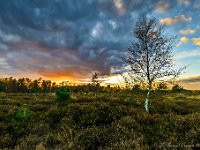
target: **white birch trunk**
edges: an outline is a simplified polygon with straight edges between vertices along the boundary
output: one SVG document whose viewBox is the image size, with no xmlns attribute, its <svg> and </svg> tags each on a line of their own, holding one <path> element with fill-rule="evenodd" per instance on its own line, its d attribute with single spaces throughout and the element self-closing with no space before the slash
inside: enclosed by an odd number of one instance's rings
<svg viewBox="0 0 200 150">
<path fill-rule="evenodd" d="M 149 112 L 149 98 L 150 90 L 149 90 L 146 96 L 144 107 L 146 112 Z"/>
</svg>

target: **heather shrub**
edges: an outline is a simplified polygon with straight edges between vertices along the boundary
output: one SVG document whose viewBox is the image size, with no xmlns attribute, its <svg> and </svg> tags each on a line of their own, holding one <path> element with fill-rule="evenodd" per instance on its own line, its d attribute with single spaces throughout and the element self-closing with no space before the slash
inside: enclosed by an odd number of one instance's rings
<svg viewBox="0 0 200 150">
<path fill-rule="evenodd" d="M 106 148 L 109 144 L 110 143 L 112 134 L 109 127 L 107 128 L 101 127 L 103 128 L 92 127 L 94 128 L 88 128 L 84 130 L 81 132 L 79 137 L 76 143 L 75 142 L 77 149 L 81 149 L 83 148 L 88 150 L 97 149 L 106 149 Z"/>
<path fill-rule="evenodd" d="M 40 104 L 34 104 L 36 105 L 32 105 L 31 110 L 35 112 L 47 111 L 49 108 L 49 106 L 48 105 Z"/>
<path fill-rule="evenodd" d="M 59 137 L 64 144 L 61 145 L 63 145 L 62 149 L 73 149 L 73 147 L 74 145 L 75 147 L 74 142 L 77 141 L 77 136 L 76 136 L 77 134 L 72 122 L 69 122 L 71 121 L 67 118 L 63 118 L 65 119 L 62 119 L 61 126 L 59 129 L 60 129 L 60 131 L 58 135 L 58 139 Z"/>
<path fill-rule="evenodd" d="M 56 148 L 60 143 L 61 145 L 61 140 L 57 134 L 53 134 L 51 133 L 49 134 L 48 134 L 45 140 L 44 144 L 45 148 L 50 149 L 56 149 Z"/>
<path fill-rule="evenodd" d="M 65 115 L 65 113 L 63 109 L 59 108 L 53 108 L 51 109 L 50 109 L 47 115 L 48 120 L 47 118 L 47 120 L 50 127 L 54 129 L 55 128 L 56 128 L 58 124 L 59 124 L 61 120 Z"/>
<path fill-rule="evenodd" d="M 99 126 L 109 125 L 114 121 L 119 119 L 127 114 L 127 108 L 123 106 L 115 106 L 111 104 L 102 102 L 97 102 L 99 103 L 95 103 L 88 105 L 83 105 L 85 104 L 80 105 L 76 104 L 77 105 L 71 105 L 70 110 L 71 110 L 72 118 L 78 126 L 82 127 L 86 127 Z"/>
<path fill-rule="evenodd" d="M 5 135 L 0 136 L 0 148 L 3 149 L 7 147 L 10 147 L 12 144 L 12 138 L 9 134 L 5 134 Z"/>
<path fill-rule="evenodd" d="M 80 126 L 81 127 L 85 127 L 98 126 L 110 124 L 113 120 L 112 114 L 109 105 L 105 104 L 102 104 L 98 106 L 91 105 L 93 106 L 81 105 L 79 105 L 71 108 L 72 110 L 72 117 L 76 124 Z"/>
<path fill-rule="evenodd" d="M 133 94 L 133 90 L 121 90 L 111 92 L 99 93 L 96 98 L 93 93 L 87 93 L 81 92 L 77 93 L 73 93 L 73 101 L 66 106 L 65 103 L 59 103 L 59 105 L 55 105 L 56 103 L 54 94 L 28 94 L 10 93 L 6 95 L 6 99 L 0 95 L 0 149 L 128 149 L 170 149 L 169 145 L 175 145 L 177 149 L 184 149 L 182 144 L 189 145 L 195 145 L 199 144 L 200 138 L 200 100 L 199 102 L 200 95 L 199 91 L 173 93 L 170 91 L 160 90 L 152 91 L 151 99 L 153 103 L 149 113 L 144 112 L 143 107 L 143 102 L 147 91 L 142 90 Z M 134 108 L 131 103 L 132 97 Z M 138 101 L 135 105 L 134 100 Z M 25 102 L 27 105 L 22 106 Z"/>
<path fill-rule="evenodd" d="M 18 141 L 17 142 L 17 146 L 16 144 L 15 149 L 24 150 L 31 150 L 36 149 L 36 145 L 40 142 L 41 139 L 39 138 L 35 135 L 28 135 L 22 138 Z"/>
<path fill-rule="evenodd" d="M 138 122 L 137 122 L 133 116 L 126 116 L 124 117 L 123 117 L 119 120 L 117 121 L 112 125 L 117 126 L 118 126 L 119 129 L 119 127 L 123 128 L 127 128 L 127 130 L 131 130 L 129 131 L 134 130 L 136 131 L 139 126 Z"/>
</svg>

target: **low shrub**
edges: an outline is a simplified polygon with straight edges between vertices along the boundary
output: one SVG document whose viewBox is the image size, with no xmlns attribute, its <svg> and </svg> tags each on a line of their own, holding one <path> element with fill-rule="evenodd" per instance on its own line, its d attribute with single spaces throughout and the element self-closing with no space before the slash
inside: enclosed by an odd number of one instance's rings
<svg viewBox="0 0 200 150">
<path fill-rule="evenodd" d="M 82 149 L 82 148 L 87 150 L 98 149 L 106 149 L 106 148 L 109 144 L 111 140 L 111 135 L 112 135 L 110 131 L 110 128 L 98 128 L 94 127 L 92 128 L 88 128 L 84 130 L 81 132 L 79 137 L 76 143 L 75 144 L 77 149 Z"/>
<path fill-rule="evenodd" d="M 19 109 L 16 114 L 12 120 L 14 122 L 27 122 L 31 120 L 32 116 L 32 114 L 28 107 L 25 105 L 23 107 L 19 108 Z"/>
<path fill-rule="evenodd" d="M 71 100 L 71 96 L 68 89 L 66 88 L 60 88 L 56 90 L 56 96 L 57 96 L 56 100 L 58 103 Z"/>
<path fill-rule="evenodd" d="M 133 96 L 132 96 L 129 101 L 129 104 L 132 106 L 136 105 L 137 102 L 135 97 Z"/>
<path fill-rule="evenodd" d="M 140 85 L 137 84 L 133 86 L 132 89 L 132 90 L 138 92 L 136 91 L 141 91 L 142 89 Z"/>
<path fill-rule="evenodd" d="M 31 150 L 36 149 L 37 143 L 38 145 L 41 140 L 40 138 L 39 138 L 35 135 L 28 135 L 24 137 L 17 141 L 17 146 L 16 144 L 15 149 L 26 150 Z"/>
<path fill-rule="evenodd" d="M 177 84 L 173 86 L 171 90 L 173 92 L 180 92 L 184 91 L 183 87 L 181 87 L 181 86 Z"/>
<path fill-rule="evenodd" d="M 13 144 L 11 144 L 12 142 L 12 137 L 8 134 L 4 134 L 6 135 L 0 136 L 0 148 L 3 149 L 7 147 L 9 147 Z"/>
<path fill-rule="evenodd" d="M 151 91 L 150 99 L 152 102 L 149 113 L 144 112 L 144 101 L 147 91 L 134 92 L 132 90 L 114 91 L 108 93 L 99 93 L 96 98 L 93 93 L 73 93 L 73 102 L 65 101 L 56 105 L 55 94 L 12 94 L 10 93 L 6 95 L 6 100 L 0 96 L 0 149 L 128 149 L 170 149 L 174 145 L 178 149 L 184 149 L 182 145 L 190 145 L 199 146 L 200 136 L 200 110 L 199 91 L 186 91 L 178 93 L 174 93 L 162 90 Z M 34 99 L 28 100 L 28 96 Z M 134 104 L 136 99 L 138 103 Z M 28 104 L 23 106 L 24 102 Z M 133 103 L 134 107 L 131 106 Z"/>
<path fill-rule="evenodd" d="M 50 127 L 54 129 L 55 128 L 56 128 L 58 124 L 59 124 L 61 120 L 65 115 L 65 114 L 64 110 L 63 110 L 59 108 L 54 108 L 50 110 L 49 111 L 47 115 L 49 115 L 47 117 L 48 119 L 47 120 Z"/>
<path fill-rule="evenodd" d="M 32 117 L 32 113 L 26 105 L 22 106 L 24 107 L 19 108 L 15 116 L 11 119 L 11 123 L 13 132 L 12 133 L 15 138 L 18 138 L 24 135 L 25 135 L 25 132 L 26 134 L 28 128 L 28 124 L 30 121 Z"/>
<path fill-rule="evenodd" d="M 73 121 L 80 127 L 88 127 L 109 125 L 114 121 L 119 119 L 127 114 L 127 107 L 123 106 L 111 106 L 112 104 L 101 102 L 103 103 L 97 102 L 99 103 L 90 103 L 90 105 L 72 105 L 71 104 L 70 109 L 72 116 Z"/>
<path fill-rule="evenodd" d="M 85 105 L 78 105 L 80 106 L 71 107 L 72 115 L 72 117 L 76 124 L 80 126 L 80 127 L 84 127 L 99 126 L 110 124 L 113 121 L 112 112 L 108 104 L 103 104 L 103 103 L 98 106 L 92 106 L 94 105 L 89 106 Z"/>
<path fill-rule="evenodd" d="M 60 140 L 57 134 L 52 134 L 51 132 L 47 137 L 44 144 L 45 148 L 50 149 L 56 149 L 56 148 L 60 143 L 61 145 L 61 138 Z"/>
<path fill-rule="evenodd" d="M 51 109 L 48 113 L 47 119 L 48 117 L 47 121 L 49 125 L 51 128 L 55 128 L 62 118 L 61 113 L 56 109 Z"/>
<path fill-rule="evenodd" d="M 34 103 L 31 107 L 31 110 L 35 112 L 41 112 L 46 111 L 50 108 L 49 107 L 48 105 L 40 104 L 35 104 L 34 106 Z"/>
</svg>

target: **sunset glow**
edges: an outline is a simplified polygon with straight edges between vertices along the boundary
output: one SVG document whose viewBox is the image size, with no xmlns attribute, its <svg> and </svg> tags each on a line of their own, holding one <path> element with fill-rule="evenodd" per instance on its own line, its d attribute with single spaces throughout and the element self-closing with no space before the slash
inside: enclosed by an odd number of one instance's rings
<svg viewBox="0 0 200 150">
<path fill-rule="evenodd" d="M 166 25 L 166 34 L 172 36 L 176 36 L 173 49 L 173 52 L 177 67 L 188 66 L 185 72 L 181 78 L 181 85 L 188 89 L 196 89 L 200 90 L 200 17 L 200 1 L 196 0 L 176 0 L 172 1 L 168 0 L 164 1 L 156 0 L 135 0 L 131 1 L 121 0 L 62 0 L 27 1 L 19 0 L 0 0 L 0 77 L 8 77 L 12 76 L 17 78 L 24 77 L 28 77 L 34 79 L 42 78 L 58 82 L 63 80 L 78 83 L 88 83 L 91 79 L 91 75 L 95 72 L 99 72 L 106 84 L 111 84 L 120 85 L 121 78 L 120 74 L 123 70 L 124 63 L 122 59 L 132 39 L 132 32 L 136 22 L 142 17 L 147 16 L 152 16 L 158 19 L 160 23 Z M 118 73 L 112 71 L 112 68 L 119 68 Z"/>
</svg>

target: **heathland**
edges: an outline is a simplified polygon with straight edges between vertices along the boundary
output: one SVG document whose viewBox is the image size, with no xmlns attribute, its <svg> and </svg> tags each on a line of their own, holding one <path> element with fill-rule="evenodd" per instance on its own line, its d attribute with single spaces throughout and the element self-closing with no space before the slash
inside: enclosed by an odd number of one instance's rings
<svg viewBox="0 0 200 150">
<path fill-rule="evenodd" d="M 100 91 L 91 92 L 87 91 L 69 91 L 70 95 L 69 101 L 58 102 L 58 98 L 55 93 L 8 93 L 2 92 L 0 95 L 0 149 L 70 149 L 157 149 L 184 148 L 186 147 L 190 149 L 194 147 L 200 147 L 200 91 L 187 91 L 185 90 L 173 92 L 169 90 L 162 90 L 152 91 L 150 96 L 151 102 L 149 114 L 144 111 L 144 103 L 147 91 L 143 90 L 126 90 L 114 88 L 105 88 Z"/>
</svg>

